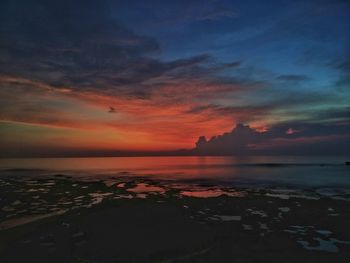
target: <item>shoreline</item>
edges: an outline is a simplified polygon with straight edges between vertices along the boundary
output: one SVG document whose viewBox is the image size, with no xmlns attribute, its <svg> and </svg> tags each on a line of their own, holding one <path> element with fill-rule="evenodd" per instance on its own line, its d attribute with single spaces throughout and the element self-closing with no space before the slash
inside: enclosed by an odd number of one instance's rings
<svg viewBox="0 0 350 263">
<path fill-rule="evenodd" d="M 290 262 L 306 258 L 320 262 L 346 262 L 350 255 L 350 230 L 347 225 L 350 219 L 349 193 L 344 193 L 329 197 L 328 192 L 307 191 L 299 192 L 292 189 L 273 189 L 225 188 L 207 184 L 187 185 L 175 182 L 171 184 L 147 179 L 115 178 L 115 181 L 81 181 L 58 176 L 51 178 L 25 178 L 17 181 L 13 179 L 10 185 L 2 178 L 0 182 L 7 187 L 9 193 L 6 197 L 9 204 L 2 206 L 2 215 L 0 222 L 4 222 L 6 216 L 11 215 L 5 220 L 17 220 L 26 216 L 46 214 L 67 210 L 67 212 L 20 225 L 0 231 L 0 262 L 27 262 L 29 256 L 35 262 L 114 262 L 223 262 L 236 260 L 240 262 Z"/>
</svg>

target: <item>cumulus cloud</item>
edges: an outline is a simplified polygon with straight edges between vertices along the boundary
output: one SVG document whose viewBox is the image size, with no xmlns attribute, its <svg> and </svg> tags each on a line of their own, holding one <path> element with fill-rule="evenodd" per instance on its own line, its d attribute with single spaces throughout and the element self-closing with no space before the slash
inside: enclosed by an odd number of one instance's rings
<svg viewBox="0 0 350 263">
<path fill-rule="evenodd" d="M 215 136 L 207 140 L 205 136 L 200 136 L 193 151 L 197 154 L 202 155 L 234 155 L 257 154 L 262 154 L 266 155 L 273 154 L 318 154 L 322 155 L 333 154 L 350 154 L 350 136 L 348 132 L 350 128 L 350 123 L 334 125 L 324 124 L 296 123 L 285 123 L 276 125 L 266 131 L 260 132 L 252 128 L 248 125 L 239 124 L 230 132 Z"/>
<path fill-rule="evenodd" d="M 231 132 L 216 136 L 212 137 L 207 141 L 205 137 L 201 136 L 197 142 L 195 151 L 199 154 L 211 155 L 209 154 L 217 155 L 240 154 L 245 154 L 248 150 L 248 145 L 254 143 L 261 141 L 264 134 L 260 133 L 246 125 L 241 124 L 237 124 L 235 128 Z"/>
</svg>

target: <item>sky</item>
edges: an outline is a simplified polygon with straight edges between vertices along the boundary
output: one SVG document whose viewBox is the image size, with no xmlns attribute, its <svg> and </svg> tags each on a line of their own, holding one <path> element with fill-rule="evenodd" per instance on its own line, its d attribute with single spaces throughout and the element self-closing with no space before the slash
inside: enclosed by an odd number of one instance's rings
<svg viewBox="0 0 350 263">
<path fill-rule="evenodd" d="M 246 143 L 255 147 L 280 153 L 288 153 L 288 146 L 293 146 L 293 153 L 300 154 L 313 147 L 313 153 L 321 151 L 331 154 L 350 154 L 350 63 L 350 2 L 346 0 L 274 1 L 247 0 L 243 1 L 224 0 L 220 1 L 164 1 L 60 0 L 1 0 L 0 5 L 0 157 L 25 156 L 44 156 L 88 153 L 169 151 L 194 148 L 199 136 L 212 137 L 229 132 L 241 122 L 256 132 L 272 134 L 263 141 Z"/>
</svg>

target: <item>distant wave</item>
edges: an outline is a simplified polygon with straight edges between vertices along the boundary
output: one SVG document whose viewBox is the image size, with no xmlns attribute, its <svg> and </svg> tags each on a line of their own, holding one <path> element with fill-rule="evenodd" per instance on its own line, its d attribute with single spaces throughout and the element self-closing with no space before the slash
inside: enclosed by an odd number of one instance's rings
<svg viewBox="0 0 350 263">
<path fill-rule="evenodd" d="M 246 168 L 253 167 L 279 168 L 288 167 L 332 167 L 347 166 L 342 163 L 226 163 L 228 164 L 222 163 L 218 164 L 202 164 L 198 165 L 190 164 L 177 165 L 177 167 L 182 168 L 209 168 L 214 167 L 212 168 L 219 167 L 248 167 Z M 0 172 L 52 172 L 52 170 L 45 169 L 31 168 L 6 168 L 4 169 L 0 169 Z M 117 173 L 124 174 L 128 174 L 131 172 L 120 171 Z M 83 169 L 81 171 L 87 172 L 87 170 Z M 99 170 L 95 170 L 95 172 L 99 173 Z M 67 172 L 68 170 L 64 169 L 63 171 Z M 109 170 L 114 170 L 113 168 Z M 79 171 L 78 169 L 74 171 Z M 119 169 L 114 169 L 117 170 Z"/>
<path fill-rule="evenodd" d="M 277 168 L 298 167 L 341 167 L 346 166 L 345 164 L 337 163 L 230 163 L 224 164 L 226 163 L 222 163 L 218 164 L 210 164 L 192 165 L 194 164 L 186 165 L 186 164 L 178 166 L 176 167 L 185 168 L 218 168 L 222 167 L 223 168 L 228 167 L 226 168 L 234 167 L 241 168 L 239 167 L 246 168 L 252 168 L 256 167 L 269 168 Z"/>
<path fill-rule="evenodd" d="M 34 168 L 30 169 L 32 168 L 7 168 L 5 169 L 0 169 L 0 172 L 34 172 L 38 171 L 41 172 L 46 171 L 48 170 Z"/>
<path fill-rule="evenodd" d="M 251 166 L 270 167 L 284 167 L 301 166 L 314 166 L 312 167 L 319 166 L 342 166 L 345 164 L 325 163 L 257 163 L 255 164 L 239 164 L 236 166 Z"/>
</svg>

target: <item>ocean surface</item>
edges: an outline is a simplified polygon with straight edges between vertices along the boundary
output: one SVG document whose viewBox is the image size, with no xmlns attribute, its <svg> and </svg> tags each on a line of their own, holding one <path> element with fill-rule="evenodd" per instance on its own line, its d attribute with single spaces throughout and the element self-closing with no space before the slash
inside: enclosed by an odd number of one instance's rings
<svg viewBox="0 0 350 263">
<path fill-rule="evenodd" d="M 86 178 L 103 180 L 108 178 L 129 177 L 145 178 L 156 180 L 196 182 L 209 183 L 217 185 L 258 187 L 271 186 L 278 186 L 302 188 L 335 188 L 350 189 L 350 166 L 345 165 L 345 161 L 349 161 L 350 157 L 329 157 L 325 156 L 319 157 L 292 156 L 282 157 L 254 156 L 256 157 L 112 157 L 90 158 L 52 158 L 0 159 L 0 177 L 16 177 L 56 175 L 65 175 L 78 178 Z"/>
</svg>

